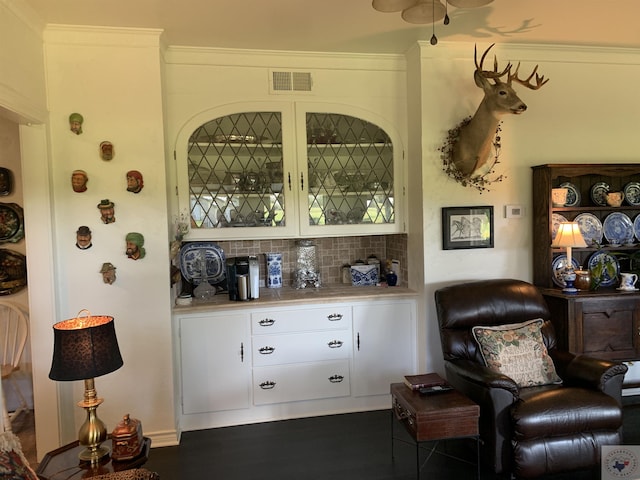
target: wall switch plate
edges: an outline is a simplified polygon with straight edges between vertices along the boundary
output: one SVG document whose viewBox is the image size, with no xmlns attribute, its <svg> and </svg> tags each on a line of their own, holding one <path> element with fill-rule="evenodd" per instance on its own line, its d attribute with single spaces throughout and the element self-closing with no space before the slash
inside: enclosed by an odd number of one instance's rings
<svg viewBox="0 0 640 480">
<path fill-rule="evenodd" d="M 524 215 L 524 208 L 520 205 L 506 205 L 505 208 L 505 217 L 508 218 L 522 218 Z"/>
</svg>

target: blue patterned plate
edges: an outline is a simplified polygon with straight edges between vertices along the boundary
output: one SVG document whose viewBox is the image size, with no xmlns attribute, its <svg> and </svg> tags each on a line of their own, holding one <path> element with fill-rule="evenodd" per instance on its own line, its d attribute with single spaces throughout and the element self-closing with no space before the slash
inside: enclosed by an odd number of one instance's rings
<svg viewBox="0 0 640 480">
<path fill-rule="evenodd" d="M 634 233 L 637 240 L 640 241 L 640 214 L 639 214 L 635 217 L 633 225 L 634 229 Z"/>
<path fill-rule="evenodd" d="M 185 279 L 197 286 L 200 282 L 202 277 L 201 270 L 201 251 L 205 251 L 207 281 L 212 284 L 218 283 L 225 278 L 225 260 L 224 251 L 216 244 L 212 242 L 185 242 L 181 248 L 180 255 L 180 270 Z"/>
<path fill-rule="evenodd" d="M 603 233 L 603 226 L 598 217 L 591 213 L 582 213 L 575 217 L 574 221 L 577 223 L 587 245 L 589 246 L 602 243 Z"/>
<path fill-rule="evenodd" d="M 553 212 L 552 217 L 552 240 L 554 240 L 558 231 L 560 223 L 569 221 L 564 217 L 564 216 Z"/>
<path fill-rule="evenodd" d="M 570 207 L 579 206 L 581 202 L 581 196 L 579 191 L 577 187 L 573 184 L 569 182 L 565 182 L 560 185 L 560 188 L 567 188 L 567 197 L 565 205 Z"/>
<path fill-rule="evenodd" d="M 566 287 L 566 283 L 562 277 L 562 273 L 566 267 L 568 263 L 568 258 L 564 253 L 555 257 L 552 262 L 552 279 L 554 283 L 558 286 L 563 288 Z M 580 265 L 575 258 L 572 258 L 572 264 L 575 270 L 580 269 Z"/>
<path fill-rule="evenodd" d="M 608 193 L 610 188 L 608 184 L 604 182 L 598 182 L 593 185 L 590 191 L 591 200 L 595 205 L 600 206 L 607 206 L 606 198 L 606 194 Z"/>
<path fill-rule="evenodd" d="M 629 205 L 636 206 L 640 205 L 640 182 L 629 182 L 624 186 L 623 192 L 625 196 L 625 200 Z"/>
<path fill-rule="evenodd" d="M 620 268 L 616 257 L 604 251 L 597 251 L 589 258 L 588 267 L 594 280 L 600 279 L 599 285 L 603 287 L 613 286 L 617 281 Z"/>
<path fill-rule="evenodd" d="M 615 212 L 608 215 L 603 222 L 603 226 L 604 236 L 610 244 L 619 245 L 633 242 L 634 232 L 633 223 L 627 215 L 621 212 Z"/>
</svg>

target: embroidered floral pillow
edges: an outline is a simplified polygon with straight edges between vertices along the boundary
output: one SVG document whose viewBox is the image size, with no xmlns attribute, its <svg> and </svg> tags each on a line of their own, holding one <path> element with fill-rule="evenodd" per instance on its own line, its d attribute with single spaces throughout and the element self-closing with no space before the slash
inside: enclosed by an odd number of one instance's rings
<svg viewBox="0 0 640 480">
<path fill-rule="evenodd" d="M 30 468 L 29 464 L 23 454 L 19 439 L 11 432 L 0 433 L 0 479 L 5 480 L 39 480 L 34 471 Z"/>
<path fill-rule="evenodd" d="M 536 319 L 527 322 L 492 327 L 476 326 L 471 330 L 480 348 L 486 366 L 511 378 L 521 387 L 525 387 L 561 383 L 561 379 L 557 375 L 553 362 L 549 356 L 542 337 L 541 330 L 543 319 Z"/>
</svg>

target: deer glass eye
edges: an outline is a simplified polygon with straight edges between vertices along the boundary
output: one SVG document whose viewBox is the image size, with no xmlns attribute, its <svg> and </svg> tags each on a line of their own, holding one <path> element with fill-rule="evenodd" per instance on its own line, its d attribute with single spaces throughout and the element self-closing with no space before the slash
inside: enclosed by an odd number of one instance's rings
<svg viewBox="0 0 640 480">
<path fill-rule="evenodd" d="M 499 95 L 503 96 L 507 95 L 507 92 L 504 90 L 500 90 L 499 93 Z"/>
</svg>

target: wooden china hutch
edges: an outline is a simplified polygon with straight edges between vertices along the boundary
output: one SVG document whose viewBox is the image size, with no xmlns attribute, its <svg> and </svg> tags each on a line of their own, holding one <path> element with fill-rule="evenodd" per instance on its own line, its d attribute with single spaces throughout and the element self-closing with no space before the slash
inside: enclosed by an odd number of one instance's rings
<svg viewBox="0 0 640 480">
<path fill-rule="evenodd" d="M 640 164 L 547 164 L 533 167 L 533 281 L 539 287 L 549 306 L 560 346 L 576 354 L 583 354 L 618 361 L 634 362 L 640 360 L 640 292 L 618 290 L 620 272 L 628 272 L 635 267 L 630 258 L 637 253 L 640 261 Z M 565 250 L 551 246 L 560 221 L 575 221 L 580 224 L 588 245 L 586 248 L 572 248 L 573 265 L 588 270 L 602 282 L 597 288 L 570 294 L 562 293 L 563 280 L 558 274 L 563 265 L 568 263 Z M 605 195 L 607 191 L 624 191 L 627 197 L 620 207 L 607 206 Z M 551 200 L 552 188 L 568 188 L 567 206 L 554 206 Z M 640 382 L 625 383 L 625 387 L 639 387 Z"/>
</svg>

